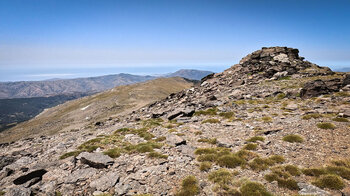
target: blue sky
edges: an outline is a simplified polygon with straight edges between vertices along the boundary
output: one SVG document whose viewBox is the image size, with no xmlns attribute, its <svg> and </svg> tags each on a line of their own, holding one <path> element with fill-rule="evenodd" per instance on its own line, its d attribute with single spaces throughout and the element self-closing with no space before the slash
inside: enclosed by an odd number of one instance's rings
<svg viewBox="0 0 350 196">
<path fill-rule="evenodd" d="M 300 49 L 300 54 L 310 61 L 323 66 L 329 66 L 333 68 L 350 66 L 350 0 L 336 0 L 330 1 L 312 0 L 211 0 L 24 0 L 0 0 L 0 81 L 27 80 L 45 79 L 51 77 L 74 77 L 123 72 L 142 73 L 162 73 L 182 68 L 194 68 L 221 71 L 236 63 L 244 56 L 264 46 L 288 46 Z"/>
</svg>

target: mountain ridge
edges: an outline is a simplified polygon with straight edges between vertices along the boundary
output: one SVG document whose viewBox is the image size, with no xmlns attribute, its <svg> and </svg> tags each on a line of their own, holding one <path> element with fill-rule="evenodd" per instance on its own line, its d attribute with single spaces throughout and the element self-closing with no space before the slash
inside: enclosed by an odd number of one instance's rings
<svg viewBox="0 0 350 196">
<path fill-rule="evenodd" d="M 11 98 L 20 98 L 41 97 L 45 97 L 57 95 L 61 94 L 82 93 L 93 93 L 100 92 L 104 90 L 110 89 L 116 86 L 131 84 L 141 82 L 158 78 L 157 76 L 144 75 L 136 75 L 124 73 L 92 77 L 83 78 L 65 79 L 51 80 L 41 81 L 29 81 L 7 82 L 0 82 L 0 99 Z M 177 76 L 195 80 L 198 80 L 212 72 L 198 70 L 187 70 L 183 69 L 181 72 L 177 72 L 170 74 L 165 75 L 164 77 L 173 77 Z"/>
<path fill-rule="evenodd" d="M 4 154 L 2 159 L 6 161 L 0 180 L 0 188 L 9 194 L 18 193 L 48 194 L 54 192 L 64 195 L 135 195 L 139 194 L 191 196 L 196 195 L 236 195 L 240 196 L 257 195 L 331 195 L 340 196 L 349 194 L 350 148 L 350 129 L 349 125 L 350 109 L 350 74 L 335 72 L 307 61 L 300 57 L 297 49 L 282 47 L 269 47 L 253 52 L 245 57 L 237 64 L 222 72 L 203 78 L 200 85 L 185 89 L 122 115 L 105 119 L 77 130 L 65 131 L 54 135 L 29 138 L 1 145 L 0 152 Z"/>
</svg>

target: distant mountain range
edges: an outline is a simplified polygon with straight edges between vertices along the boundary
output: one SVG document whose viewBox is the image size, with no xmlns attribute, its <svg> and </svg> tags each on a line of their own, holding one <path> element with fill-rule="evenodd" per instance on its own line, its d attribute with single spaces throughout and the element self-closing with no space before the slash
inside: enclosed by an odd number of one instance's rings
<svg viewBox="0 0 350 196">
<path fill-rule="evenodd" d="M 167 74 L 160 76 L 147 76 L 127 74 L 122 73 L 120 74 L 108 75 L 96 77 L 81 78 L 71 79 L 57 79 L 41 81 L 31 81 L 9 82 L 0 82 L 0 99 L 22 98 L 39 97 L 45 97 L 65 94 L 80 93 L 85 93 L 100 92 L 117 86 L 137 83 L 161 77 L 181 77 L 193 80 L 198 80 L 214 72 L 207 71 L 183 69 L 176 72 Z"/>
<path fill-rule="evenodd" d="M 334 71 L 345 72 L 350 72 L 350 67 L 345 67 L 337 69 Z"/>
</svg>

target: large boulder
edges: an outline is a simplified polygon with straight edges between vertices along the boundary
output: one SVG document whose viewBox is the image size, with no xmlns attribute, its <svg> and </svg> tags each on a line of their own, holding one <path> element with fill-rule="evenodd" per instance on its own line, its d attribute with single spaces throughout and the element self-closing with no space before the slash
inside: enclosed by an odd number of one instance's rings
<svg viewBox="0 0 350 196">
<path fill-rule="evenodd" d="M 80 159 L 81 163 L 83 163 L 95 168 L 106 168 L 110 165 L 112 165 L 114 164 L 114 160 L 110 157 L 101 153 L 97 152 L 93 153 L 83 152 L 78 155 L 77 159 Z"/>
<path fill-rule="evenodd" d="M 306 83 L 303 88 L 302 88 L 300 92 L 300 96 L 301 98 L 305 98 L 316 97 L 323 94 L 328 94 L 330 91 L 327 87 L 325 82 L 319 79 L 317 80 L 311 81 Z"/>
</svg>

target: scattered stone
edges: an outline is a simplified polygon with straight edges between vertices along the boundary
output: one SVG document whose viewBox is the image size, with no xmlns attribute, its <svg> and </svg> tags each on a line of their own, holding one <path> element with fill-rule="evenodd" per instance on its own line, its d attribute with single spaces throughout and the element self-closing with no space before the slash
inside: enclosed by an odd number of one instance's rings
<svg viewBox="0 0 350 196">
<path fill-rule="evenodd" d="M 166 139 L 167 143 L 174 146 L 185 145 L 186 145 L 186 140 L 179 136 L 171 134 L 167 135 Z"/>
<path fill-rule="evenodd" d="M 93 153 L 85 152 L 83 152 L 78 155 L 77 159 L 80 159 L 81 162 L 90 166 L 90 167 L 99 168 L 106 168 L 110 165 L 112 165 L 114 164 L 114 160 L 110 157 L 99 152 Z"/>
<path fill-rule="evenodd" d="M 93 176 L 97 173 L 97 170 L 93 168 L 88 168 L 84 169 L 79 169 L 75 171 L 65 179 L 65 183 L 75 183 L 81 181 L 83 181 Z"/>
<path fill-rule="evenodd" d="M 4 156 L 0 156 L 0 171 L 6 166 L 13 163 L 16 159 L 13 157 Z"/>
<path fill-rule="evenodd" d="M 19 186 L 15 187 L 14 187 L 6 190 L 6 196 L 30 196 L 31 194 L 31 190 L 28 188 L 26 188 Z"/>
<path fill-rule="evenodd" d="M 108 174 L 104 175 L 100 178 L 91 182 L 90 185 L 90 187 L 94 188 L 99 191 L 105 191 L 111 188 L 112 187 L 114 187 L 117 182 L 118 182 L 120 178 L 117 172 L 113 172 L 109 173 L 106 173 Z"/>
</svg>

